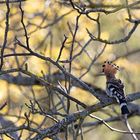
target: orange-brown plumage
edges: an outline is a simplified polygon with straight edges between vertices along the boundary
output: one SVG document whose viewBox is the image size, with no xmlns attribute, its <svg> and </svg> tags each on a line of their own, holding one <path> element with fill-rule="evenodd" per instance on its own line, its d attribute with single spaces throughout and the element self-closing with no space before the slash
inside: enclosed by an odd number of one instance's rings
<svg viewBox="0 0 140 140">
<path fill-rule="evenodd" d="M 114 64 L 110 61 L 105 61 L 103 67 L 103 71 L 105 74 L 107 78 L 111 77 L 109 78 L 114 77 L 116 76 L 114 75 L 118 72 L 116 71 L 120 69 L 119 68 L 116 64 Z"/>
</svg>

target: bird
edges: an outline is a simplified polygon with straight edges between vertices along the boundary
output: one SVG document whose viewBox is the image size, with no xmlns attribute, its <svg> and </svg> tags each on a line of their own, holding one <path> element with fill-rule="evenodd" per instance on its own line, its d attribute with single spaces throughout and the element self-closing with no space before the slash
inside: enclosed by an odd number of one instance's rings
<svg viewBox="0 0 140 140">
<path fill-rule="evenodd" d="M 122 115 L 129 114 L 129 110 L 127 104 L 127 103 L 124 92 L 124 86 L 123 82 L 119 79 L 117 79 L 115 75 L 116 75 L 117 71 L 120 70 L 119 65 L 118 67 L 115 63 L 114 65 L 111 61 L 105 61 L 103 65 L 102 64 L 103 70 L 102 68 L 104 75 L 105 73 L 106 79 L 106 94 L 110 97 L 115 98 L 116 100 L 120 105 Z"/>
</svg>

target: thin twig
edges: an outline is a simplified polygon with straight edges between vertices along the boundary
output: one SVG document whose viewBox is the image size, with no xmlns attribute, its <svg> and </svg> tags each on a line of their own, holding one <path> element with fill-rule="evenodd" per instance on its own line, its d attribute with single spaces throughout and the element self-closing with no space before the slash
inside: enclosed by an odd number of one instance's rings
<svg viewBox="0 0 140 140">
<path fill-rule="evenodd" d="M 89 30 L 87 28 L 87 32 L 91 38 L 95 41 L 97 41 L 108 44 L 118 44 L 128 41 L 136 29 L 139 24 L 139 22 L 135 22 L 131 30 L 129 31 L 128 35 L 123 38 L 117 40 L 111 41 L 106 40 L 99 38 L 97 38 L 91 34 Z"/>
<path fill-rule="evenodd" d="M 140 140 L 138 138 L 132 129 L 128 121 L 127 113 L 124 117 L 125 123 L 128 129 L 131 133 L 132 136 L 134 140 Z"/>
<path fill-rule="evenodd" d="M 21 22 L 24 30 L 26 41 L 27 48 L 29 48 L 29 39 L 26 27 L 24 21 L 24 12 L 21 5 L 21 0 L 20 1 L 19 8 L 21 12 Z"/>
<path fill-rule="evenodd" d="M 64 38 L 65 36 L 63 43 L 62 41 L 62 46 L 61 46 L 59 54 L 57 59 L 56 62 L 58 62 L 61 56 L 63 50 L 65 46 L 65 43 L 67 39 L 67 38 L 64 34 Z"/>
<path fill-rule="evenodd" d="M 9 28 L 9 19 L 10 9 L 9 4 L 9 0 L 6 0 L 6 5 L 7 9 L 6 16 L 6 20 L 5 24 L 6 24 L 4 37 L 4 41 L 1 49 L 1 59 L 0 70 L 1 70 L 3 66 L 3 62 L 4 60 L 3 59 L 4 51 L 6 47 L 7 43 L 7 40 Z"/>
</svg>

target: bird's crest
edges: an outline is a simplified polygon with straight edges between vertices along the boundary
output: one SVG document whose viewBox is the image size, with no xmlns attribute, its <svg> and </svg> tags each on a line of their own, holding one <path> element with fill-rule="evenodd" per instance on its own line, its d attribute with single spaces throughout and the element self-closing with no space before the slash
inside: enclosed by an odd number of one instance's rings
<svg viewBox="0 0 140 140">
<path fill-rule="evenodd" d="M 103 67 L 103 72 L 107 75 L 114 75 L 118 72 L 116 71 L 119 70 L 119 65 L 118 67 L 115 63 L 114 65 L 111 61 L 105 61 Z"/>
</svg>

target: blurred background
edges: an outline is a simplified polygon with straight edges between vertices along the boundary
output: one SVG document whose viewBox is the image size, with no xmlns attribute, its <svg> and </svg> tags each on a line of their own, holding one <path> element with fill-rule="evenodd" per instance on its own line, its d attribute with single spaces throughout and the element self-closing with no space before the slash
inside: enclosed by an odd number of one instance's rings
<svg viewBox="0 0 140 140">
<path fill-rule="evenodd" d="M 105 60 L 110 60 L 120 66 L 120 70 L 116 76 L 124 82 L 126 95 L 140 91 L 139 82 L 140 84 L 140 48 L 139 44 L 140 36 L 140 29 L 139 24 L 131 36 L 126 41 L 118 43 L 108 43 L 110 42 L 122 39 L 126 37 L 132 29 L 135 24 L 126 19 L 130 19 L 139 20 L 140 16 L 140 1 L 132 0 L 81 0 L 28 0 L 20 2 L 24 15 L 21 10 L 19 1 L 9 1 L 10 12 L 9 15 L 9 26 L 6 46 L 4 50 L 4 61 L 2 69 L 3 71 L 10 70 L 14 68 L 27 68 L 27 70 L 39 77 L 48 77 L 44 79 L 57 87 L 62 86 L 66 89 L 71 96 L 79 100 L 89 106 L 97 103 L 99 100 L 89 92 L 73 85 L 70 85 L 70 81 L 55 75 L 62 72 L 57 66 L 50 62 L 29 54 L 28 50 L 16 43 L 18 40 L 27 46 L 27 40 L 25 32 L 25 27 L 29 38 L 29 46 L 34 52 L 53 60 L 74 76 L 91 85 L 105 90 L 105 76 L 102 75 L 102 65 Z M 29 105 L 31 101 L 38 101 L 39 104 L 45 111 L 56 110 L 60 113 L 66 114 L 67 103 L 65 98 L 61 95 L 35 82 L 31 83 L 32 79 L 24 74 L 16 72 L 12 73 L 0 74 L 0 105 L 3 105 L 6 101 L 7 105 L 0 111 L 2 119 L 7 123 L 2 124 L 1 120 L 1 128 L 5 128 L 8 121 L 14 127 L 19 126 L 24 123 L 27 118 L 25 116 L 25 112 L 30 114 L 29 118 L 32 123 L 32 127 L 46 128 L 53 125 L 53 121 L 38 113 L 30 113 Z M 130 140 L 132 139 L 131 135 L 118 133 L 110 130 L 104 125 L 87 125 L 89 123 L 98 121 L 87 116 L 83 122 L 82 135 L 79 133 L 77 140 L 98 140 L 102 139 L 107 140 Z M 111 105 L 93 113 L 93 114 L 103 119 L 106 119 L 120 116 L 120 110 L 118 105 Z M 7 7 L 5 2 L 1 0 L 0 3 L 0 38 L 1 50 L 3 45 L 5 37 Z M 140 122 L 139 115 L 134 114 L 129 118 L 132 128 L 137 131 L 140 131 Z M 128 130 L 120 118 L 119 120 L 110 121 L 109 124 L 113 127 L 123 130 Z M 73 132 L 73 128 L 70 127 L 68 131 L 69 133 L 67 137 L 63 133 L 58 136 L 62 139 L 74 140 Z M 35 135 L 26 130 L 23 130 L 21 139 L 29 139 Z M 70 102 L 70 114 L 75 112 L 79 109 L 75 103 Z M 91 11 L 86 14 L 79 14 L 83 9 Z M 9 140 L 10 138 L 4 134 L 0 136 L 5 140 Z M 56 118 L 61 120 L 64 117 L 55 115 Z M 90 33 L 97 39 L 94 40 L 90 37 Z M 135 100 L 133 104 L 139 104 L 139 100 Z M 24 29 L 23 22 L 25 26 Z"/>
</svg>

